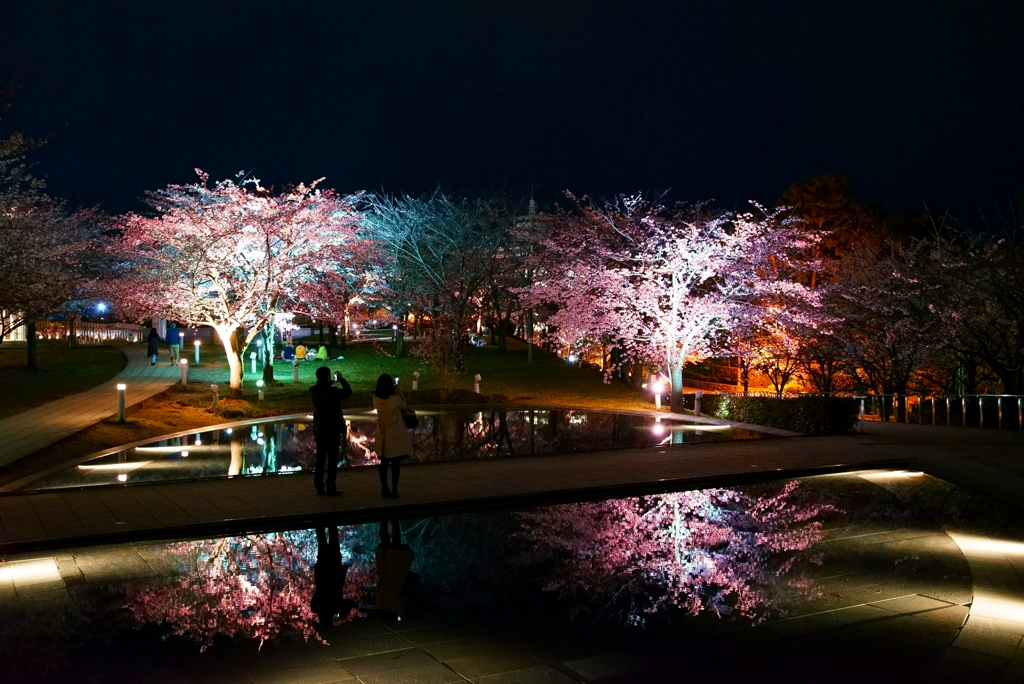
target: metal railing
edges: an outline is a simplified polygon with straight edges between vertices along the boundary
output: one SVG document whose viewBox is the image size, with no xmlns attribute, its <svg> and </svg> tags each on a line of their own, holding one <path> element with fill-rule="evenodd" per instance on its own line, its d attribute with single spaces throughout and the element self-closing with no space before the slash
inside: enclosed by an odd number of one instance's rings
<svg viewBox="0 0 1024 684">
<path fill-rule="evenodd" d="M 884 394 L 880 395 L 861 395 L 854 397 L 860 401 L 860 420 L 876 420 L 886 422 L 903 422 L 909 424 L 988 428 L 1018 430 L 1024 429 L 1024 395 L 1008 394 L 977 394 L 946 396 Z"/>
</svg>

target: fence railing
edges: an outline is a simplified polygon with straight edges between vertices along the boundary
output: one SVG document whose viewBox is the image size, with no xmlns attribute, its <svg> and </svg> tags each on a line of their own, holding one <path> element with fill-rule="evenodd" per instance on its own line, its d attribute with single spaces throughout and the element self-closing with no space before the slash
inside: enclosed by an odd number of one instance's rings
<svg viewBox="0 0 1024 684">
<path fill-rule="evenodd" d="M 861 420 L 876 420 L 886 422 L 900 422 L 924 425 L 989 428 L 1016 430 L 1024 430 L 1024 395 L 997 394 L 942 396 L 916 395 L 884 395 L 862 395 L 854 397 L 860 401 Z"/>
</svg>

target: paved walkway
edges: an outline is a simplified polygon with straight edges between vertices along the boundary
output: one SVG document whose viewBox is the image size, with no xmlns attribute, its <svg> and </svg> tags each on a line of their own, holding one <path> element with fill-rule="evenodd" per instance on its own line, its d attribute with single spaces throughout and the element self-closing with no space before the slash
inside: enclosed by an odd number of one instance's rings
<svg viewBox="0 0 1024 684">
<path fill-rule="evenodd" d="M 337 498 L 315 497 L 308 475 L 286 475 L 56 491 L 0 497 L 0 553 L 121 541 L 238 533 L 257 529 L 290 528 L 327 520 L 340 524 L 382 519 L 385 515 L 417 516 L 476 509 L 536 505 L 674 489 L 706 487 L 808 475 L 829 470 L 880 467 L 912 467 L 942 470 L 938 475 L 1024 508 L 1024 479 L 992 469 L 988 479 L 976 477 L 976 468 L 989 468 L 972 459 L 994 454 L 1024 459 L 1024 439 L 1020 433 L 869 423 L 863 435 L 774 439 L 564 455 L 410 465 L 402 470 L 401 499 L 381 500 L 376 467 L 341 471 L 339 483 L 346 493 Z"/>
<path fill-rule="evenodd" d="M 124 370 L 112 379 L 85 392 L 68 396 L 50 403 L 14 415 L 0 421 L 0 466 L 6 465 L 117 413 L 117 383 L 126 383 L 126 405 L 131 406 L 165 390 L 180 379 L 180 370 L 170 367 L 164 358 L 155 366 L 150 366 L 145 345 L 116 345 L 126 355 L 128 362 Z M 9 391 L 17 391 L 17 388 L 5 388 Z"/>
</svg>

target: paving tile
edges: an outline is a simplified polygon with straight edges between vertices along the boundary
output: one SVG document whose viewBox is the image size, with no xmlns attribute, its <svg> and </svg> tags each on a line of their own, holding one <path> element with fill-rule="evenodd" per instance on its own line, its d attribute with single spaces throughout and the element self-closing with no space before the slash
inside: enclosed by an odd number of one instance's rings
<svg viewBox="0 0 1024 684">
<path fill-rule="evenodd" d="M 475 684 L 574 684 L 575 680 L 561 672 L 545 665 L 484 677 L 474 680 Z"/>
<path fill-rule="evenodd" d="M 399 634 L 392 632 L 388 633 L 362 637 L 345 637 L 335 638 L 329 633 L 322 635 L 329 641 L 328 645 L 322 646 L 322 650 L 332 658 L 339 659 L 383 653 L 411 648 L 413 645 Z"/>
<path fill-rule="evenodd" d="M 336 662 L 325 662 L 288 668 L 260 670 L 248 672 L 253 684 L 328 684 L 333 682 L 354 681 L 355 677 Z"/>
<path fill-rule="evenodd" d="M 948 607 L 950 604 L 945 602 L 919 595 L 908 596 L 878 601 L 869 605 L 896 613 L 909 613 Z"/>
<path fill-rule="evenodd" d="M 850 607 L 816 614 L 816 616 L 843 624 L 849 624 L 862 621 L 883 618 L 892 618 L 892 613 L 872 605 L 859 605 Z"/>
<path fill-rule="evenodd" d="M 450 668 L 467 679 L 476 679 L 482 677 L 535 667 L 543 664 L 536 658 L 524 652 L 511 651 L 477 655 L 447 661 L 445 664 Z"/>
<path fill-rule="evenodd" d="M 566 666 L 588 680 L 595 680 L 615 676 L 624 675 L 634 671 L 638 668 L 638 661 L 631 655 L 624 653 L 611 653 L 582 659 L 564 662 Z"/>
<path fill-rule="evenodd" d="M 365 681 L 365 675 L 438 664 L 435 660 L 422 651 L 414 648 L 364 656 L 343 659 L 336 661 L 354 675 Z"/>
<path fill-rule="evenodd" d="M 359 676 L 359 680 L 364 684 L 452 684 L 456 682 L 465 682 L 464 678 L 438 663 L 434 662 L 428 664 L 418 665 L 407 669 L 377 672 Z"/>
</svg>

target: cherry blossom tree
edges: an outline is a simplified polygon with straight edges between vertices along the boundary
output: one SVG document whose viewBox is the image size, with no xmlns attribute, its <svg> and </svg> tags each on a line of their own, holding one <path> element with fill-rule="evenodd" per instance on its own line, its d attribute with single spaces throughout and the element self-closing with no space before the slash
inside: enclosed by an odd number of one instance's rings
<svg viewBox="0 0 1024 684">
<path fill-rule="evenodd" d="M 197 169 L 199 183 L 171 186 L 147 194 L 146 200 L 157 215 L 127 214 L 120 223 L 121 236 L 116 247 L 126 264 L 112 284 L 121 306 L 141 319 L 154 315 L 215 328 L 230 365 L 230 388 L 241 391 L 243 367 L 239 354 L 279 312 L 291 293 L 299 292 L 304 284 L 312 282 L 329 267 L 332 250 L 346 242 L 359 218 L 348 197 L 317 188 L 318 182 L 302 184 L 278 194 L 261 186 L 257 179 L 227 180 L 210 185 L 208 175 Z"/>
<path fill-rule="evenodd" d="M 802 318 L 814 319 L 816 292 L 793 279 L 794 263 L 800 253 L 806 254 L 817 237 L 814 233 L 797 229 L 797 220 L 780 218 L 781 210 L 767 210 L 755 204 L 753 212 L 738 214 L 711 212 L 705 206 L 683 207 L 670 214 L 661 206 L 638 197 L 623 197 L 615 204 L 601 207 L 577 201 L 577 213 L 560 222 L 561 229 L 543 241 L 551 264 L 530 290 L 535 300 L 553 302 L 560 308 L 547 322 L 575 337 L 588 336 L 593 340 L 609 335 L 627 349 L 627 356 L 649 358 L 667 368 L 671 382 L 671 404 L 674 411 L 681 409 L 682 371 L 688 359 L 713 353 L 724 332 L 739 325 L 752 325 L 765 318 L 780 319 L 782 308 L 798 301 L 807 304 L 800 309 Z"/>
</svg>

